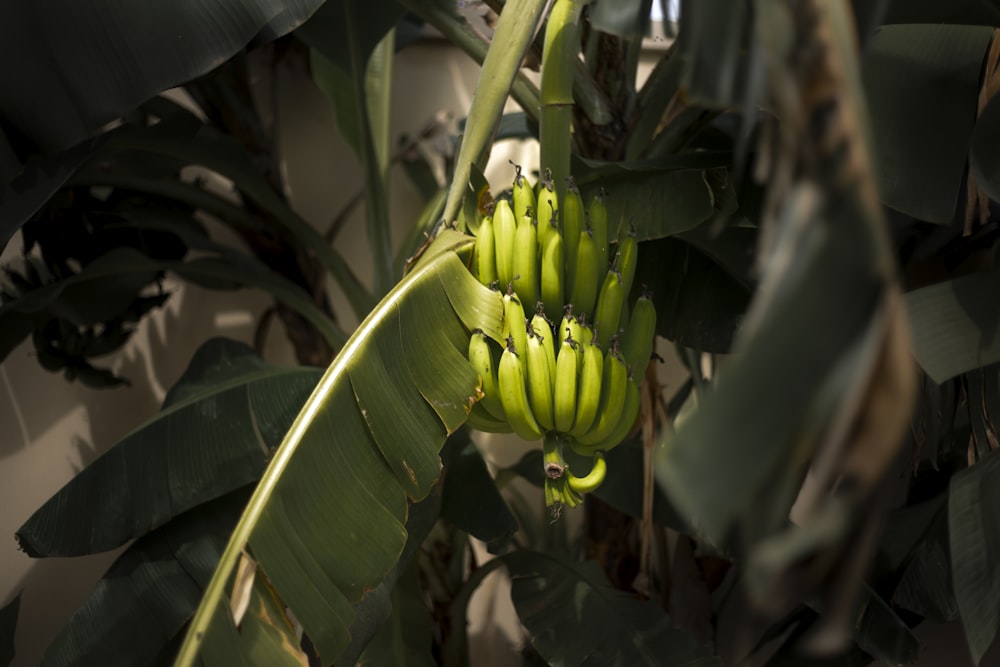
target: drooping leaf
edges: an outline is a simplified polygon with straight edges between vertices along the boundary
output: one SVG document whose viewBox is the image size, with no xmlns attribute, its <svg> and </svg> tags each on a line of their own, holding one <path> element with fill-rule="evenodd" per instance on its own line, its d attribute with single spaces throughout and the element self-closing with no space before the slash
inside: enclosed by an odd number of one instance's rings
<svg viewBox="0 0 1000 667">
<path fill-rule="evenodd" d="M 5 68 L 0 78 L 0 119 L 46 153 L 66 149 L 154 94 L 204 74 L 245 47 L 257 34 L 279 37 L 306 19 L 322 4 L 319 0 L 205 0 L 149 5 L 119 0 L 97 4 L 65 2 L 6 4 L 0 14 L 0 53 L 6 62 L 19 62 L 19 66 Z"/>
<path fill-rule="evenodd" d="M 978 185 L 995 201 L 1000 201 L 1000 160 L 995 149 L 1000 143 L 1000 98 L 994 97 L 992 101 L 986 105 L 976 123 L 972 138 L 969 157 L 970 167 Z"/>
<path fill-rule="evenodd" d="M 1000 279 L 1000 272 L 993 270 L 960 277 L 909 292 L 905 297 L 908 316 L 912 324 L 914 352 L 918 362 L 931 378 L 939 384 L 962 373 L 1000 361 L 1000 306 L 995 297 L 995 287 Z"/>
<path fill-rule="evenodd" d="M 19 594 L 0 610 L 0 664 L 9 665 L 15 656 L 15 641 L 14 643 L 20 600 L 20 594 Z"/>
<path fill-rule="evenodd" d="M 29 518 L 16 534 L 23 549 L 32 557 L 70 556 L 109 550 L 145 534 L 187 510 L 258 480 L 272 448 L 276 447 L 322 372 L 313 368 L 281 368 L 264 363 L 245 345 L 224 339 L 213 339 L 204 344 L 175 388 L 168 394 L 168 405 L 157 416 L 128 435 L 67 484 Z"/>
<path fill-rule="evenodd" d="M 423 592 L 420 585 L 419 569 L 414 562 L 397 581 L 392 593 L 392 606 L 390 616 L 374 636 L 356 663 L 361 667 L 388 667 L 394 665 L 400 667 L 432 667 L 437 664 L 430 653 L 434 630 L 430 611 L 424 601 Z"/>
<path fill-rule="evenodd" d="M 965 165 L 976 116 L 983 59 L 993 34 L 993 28 L 984 26 L 926 25 L 885 25 L 875 33 L 864 62 L 863 73 L 873 132 L 876 171 L 882 201 L 889 206 L 921 220 L 945 224 L 951 220 L 964 182 Z"/>
<path fill-rule="evenodd" d="M 862 595 L 860 617 L 854 628 L 854 638 L 861 649 L 884 664 L 903 665 L 914 663 L 919 656 L 921 647 L 918 640 L 910 628 L 874 590 L 866 586 Z"/>
<path fill-rule="evenodd" d="M 1000 625 L 1000 528 L 995 519 L 1000 511 L 1000 452 L 994 450 L 981 461 L 952 476 L 949 489 L 948 520 L 950 539 L 950 553 L 955 597 L 968 645 L 974 664 L 978 664 L 995 639 Z"/>
<path fill-rule="evenodd" d="M 517 529 L 518 524 L 491 477 L 481 453 L 470 439 L 453 438 L 445 448 L 442 456 L 446 469 L 443 485 L 441 516 L 450 521 L 458 528 L 485 542 L 498 545 L 509 539 Z"/>
<path fill-rule="evenodd" d="M 399 558 L 405 539 L 406 498 L 425 498 L 440 473 L 438 454 L 447 434 L 463 424 L 479 378 L 465 359 L 469 330 L 479 327 L 497 340 L 500 336 L 502 299 L 474 279 L 454 251 L 442 251 L 418 264 L 364 321 L 324 375 L 271 462 L 232 537 L 182 646 L 178 665 L 189 665 L 202 650 L 229 656 L 244 654 L 251 647 L 242 645 L 224 605 L 228 595 L 226 584 L 242 550 L 248 545 L 261 570 L 301 624 L 324 663 L 333 662 L 350 641 L 349 630 L 354 614 L 351 607 L 380 583 Z M 389 439 L 374 427 L 388 420 L 402 423 L 409 436 L 402 440 Z M 467 247 L 470 239 L 459 236 L 456 247 Z M 435 420 L 434 428 L 428 427 L 428 414 Z"/>
<path fill-rule="evenodd" d="M 617 231 L 620 225 L 633 225 L 640 240 L 656 239 L 690 230 L 718 215 L 730 215 L 736 208 L 733 184 L 729 182 L 725 168 L 721 166 L 729 155 L 713 154 L 693 154 L 633 163 L 615 163 L 579 162 L 574 165 L 574 176 L 586 203 L 603 190 L 607 192 L 606 203 L 611 231 Z"/>
<path fill-rule="evenodd" d="M 550 553 L 521 551 L 504 557 L 512 580 L 511 597 L 520 619 L 528 631 L 533 645 L 543 658 L 556 665 L 668 665 L 675 667 L 721 667 L 722 663 L 708 648 L 698 645 L 693 638 L 673 627 L 670 619 L 656 601 L 639 601 L 626 592 L 613 589 L 595 561 L 581 563 L 564 560 Z"/>
<path fill-rule="evenodd" d="M 46 667 L 69 666 L 83 664 L 152 664 L 164 651 L 194 612 L 203 590 L 249 495 L 251 487 L 231 492 L 180 514 L 135 542 L 110 567 L 89 597 L 77 610 L 46 650 L 40 664 Z"/>
<path fill-rule="evenodd" d="M 745 62 L 741 50 L 744 46 L 748 26 L 746 2 L 731 3 L 724 0 L 684 0 L 681 4 L 680 18 L 679 45 L 684 57 L 685 70 L 684 83 L 686 93 L 693 102 L 716 107 L 728 107 L 739 101 L 743 93 L 742 89 L 746 82 L 743 73 Z"/>
</svg>

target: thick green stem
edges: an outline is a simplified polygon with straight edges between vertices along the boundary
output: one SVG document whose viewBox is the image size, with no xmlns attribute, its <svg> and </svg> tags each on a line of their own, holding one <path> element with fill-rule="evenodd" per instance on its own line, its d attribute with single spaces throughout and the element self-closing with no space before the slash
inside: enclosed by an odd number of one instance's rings
<svg viewBox="0 0 1000 667">
<path fill-rule="evenodd" d="M 542 170 L 550 169 L 559 201 L 563 198 L 566 186 L 566 179 L 570 174 L 571 136 L 571 124 L 573 104 L 573 79 L 580 46 L 578 21 L 587 0 L 556 0 L 547 22 L 544 42 L 541 78 L 540 163 Z"/>
</svg>

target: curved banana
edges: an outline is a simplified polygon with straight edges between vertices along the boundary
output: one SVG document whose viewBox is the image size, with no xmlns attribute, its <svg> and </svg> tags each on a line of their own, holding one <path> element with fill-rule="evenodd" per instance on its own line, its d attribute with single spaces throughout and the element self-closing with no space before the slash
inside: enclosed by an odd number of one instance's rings
<svg viewBox="0 0 1000 667">
<path fill-rule="evenodd" d="M 575 437 L 578 444 L 583 445 L 595 445 L 606 440 L 618 424 L 622 416 L 627 392 L 628 374 L 626 363 L 616 349 L 611 349 L 607 354 L 604 361 L 602 377 L 601 400 L 596 419 L 588 431 Z"/>
<path fill-rule="evenodd" d="M 482 399 L 478 402 L 489 415 L 495 419 L 506 420 L 502 404 L 500 401 L 496 375 L 497 371 L 497 360 L 494 356 L 492 347 L 482 330 L 476 329 L 471 334 L 469 343 L 468 358 L 471 364 L 480 377 L 480 387 L 484 395 Z"/>
<path fill-rule="evenodd" d="M 583 355 L 578 382 L 576 417 L 570 433 L 575 438 L 579 438 L 589 431 L 598 413 L 600 407 L 602 392 L 604 357 L 603 353 L 594 340 L 581 344 Z"/>
<path fill-rule="evenodd" d="M 588 217 L 593 236 L 597 249 L 598 259 L 598 284 L 602 284 L 609 265 L 609 229 L 608 212 L 604 200 L 605 194 L 602 187 L 601 192 L 592 199 L 588 211 Z"/>
<path fill-rule="evenodd" d="M 554 320 L 559 316 L 559 310 L 565 302 L 564 285 L 564 268 L 565 264 L 563 235 L 555 229 L 545 240 L 542 249 L 540 275 L 540 294 L 541 300 L 545 305 L 547 315 Z"/>
<path fill-rule="evenodd" d="M 535 195 L 534 190 L 522 173 L 522 167 L 510 161 L 515 168 L 515 176 L 512 189 L 513 211 L 516 220 L 519 221 L 535 209 Z"/>
<path fill-rule="evenodd" d="M 573 305 L 570 303 L 563 305 L 563 316 L 561 320 L 557 334 L 557 342 L 560 346 L 570 335 L 578 342 L 582 340 L 580 336 L 580 329 L 579 322 L 573 314 Z"/>
<path fill-rule="evenodd" d="M 654 339 L 656 327 L 656 316 L 655 307 L 649 296 L 643 295 L 637 299 L 631 311 L 628 325 L 619 341 L 619 350 L 624 356 L 634 376 L 641 378 L 645 372 L 654 348 Z"/>
<path fill-rule="evenodd" d="M 607 349 L 613 336 L 618 333 L 618 326 L 621 315 L 624 297 L 621 276 L 616 272 L 612 271 L 607 273 L 600 291 L 593 319 L 598 341 L 602 348 Z"/>
<path fill-rule="evenodd" d="M 566 472 L 566 482 L 569 489 L 578 494 L 585 494 L 593 492 L 602 484 L 605 479 L 607 471 L 607 465 L 603 453 L 597 452 L 594 456 L 593 464 L 589 473 L 583 477 L 576 477 L 570 472 Z"/>
<path fill-rule="evenodd" d="M 503 298 L 504 304 L 504 319 L 502 327 L 502 335 L 505 340 L 509 337 L 513 338 L 514 346 L 518 354 L 523 354 L 526 350 L 527 344 L 527 321 L 522 304 L 513 290 L 512 286 L 508 285 L 508 289 Z"/>
<path fill-rule="evenodd" d="M 485 216 L 481 223 L 476 238 L 473 256 L 473 275 L 483 284 L 488 286 L 497 281 L 494 227 L 491 216 Z"/>
<path fill-rule="evenodd" d="M 552 329 L 551 324 L 545 315 L 541 304 L 536 305 L 536 312 L 531 321 L 529 326 L 529 330 L 533 330 L 540 339 L 546 351 L 547 357 L 550 362 L 550 369 L 553 380 L 555 376 L 555 360 L 557 343 L 557 339 Z"/>
<path fill-rule="evenodd" d="M 580 357 L 575 348 L 579 345 L 570 333 L 560 344 L 556 360 L 556 367 L 554 387 L 554 430 L 564 433 L 568 433 L 572 427 L 576 417 L 577 401 L 577 391 L 579 376 Z"/>
<path fill-rule="evenodd" d="M 496 265 L 497 277 L 502 288 L 513 280 L 514 274 L 514 260 L 517 226 L 516 219 L 509 203 L 506 199 L 500 199 L 496 204 L 493 214 L 493 224 L 495 240 Z"/>
<path fill-rule="evenodd" d="M 513 282 L 515 290 L 523 305 L 527 304 L 529 308 L 534 306 L 539 300 L 539 272 L 537 226 L 531 217 L 525 217 L 518 220 L 518 226 L 516 231 L 513 264 Z"/>
<path fill-rule="evenodd" d="M 627 299 L 631 291 L 633 285 L 638 259 L 638 242 L 634 228 L 630 226 L 629 230 L 619 238 L 616 260 L 616 268 L 620 272 L 622 279 L 624 293 Z"/>
<path fill-rule="evenodd" d="M 562 230 L 565 242 L 565 253 L 566 262 L 565 285 L 570 286 L 574 285 L 577 259 L 577 252 L 580 236 L 586 227 L 586 216 L 581 195 L 573 179 L 570 176 L 567 180 L 567 188 L 561 213 Z"/>
<path fill-rule="evenodd" d="M 596 245 L 592 231 L 588 229 L 580 233 L 572 278 L 565 283 L 571 286 L 570 301 L 574 306 L 574 310 L 579 314 L 587 314 L 592 313 L 597 295 L 599 270 L 598 265 L 599 259 Z"/>
<path fill-rule="evenodd" d="M 542 432 L 532 412 L 527 395 L 527 378 L 525 372 L 525 364 L 515 350 L 513 339 L 508 336 L 506 349 L 502 353 L 498 369 L 498 385 L 501 399 L 508 422 L 514 433 L 525 440 L 536 440 L 542 437 Z"/>
<path fill-rule="evenodd" d="M 602 440 L 590 445 L 582 445 L 576 444 L 572 446 L 576 453 L 583 455 L 595 454 L 599 451 L 609 451 L 624 441 L 636 423 L 641 407 L 641 396 L 639 384 L 630 378 L 626 385 L 625 401 L 619 421 L 607 436 Z"/>
<path fill-rule="evenodd" d="M 555 359 L 549 360 L 550 355 L 542 341 L 542 337 L 537 334 L 530 334 L 527 341 L 526 366 L 529 405 L 540 429 L 544 432 L 553 429 L 554 425 L 553 397 L 554 379 L 552 372 L 555 363 Z"/>
</svg>

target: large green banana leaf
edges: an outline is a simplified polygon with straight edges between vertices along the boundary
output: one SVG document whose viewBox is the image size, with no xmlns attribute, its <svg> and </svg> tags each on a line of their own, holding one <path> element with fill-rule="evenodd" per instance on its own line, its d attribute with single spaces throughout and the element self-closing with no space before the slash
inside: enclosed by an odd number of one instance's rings
<svg viewBox="0 0 1000 667">
<path fill-rule="evenodd" d="M 349 628 L 355 615 L 351 605 L 365 598 L 393 568 L 405 544 L 408 503 L 425 497 L 440 475 L 439 451 L 447 435 L 463 424 L 478 393 L 478 377 L 466 360 L 469 329 L 476 328 L 499 340 L 502 322 L 502 300 L 472 277 L 456 250 L 469 250 L 471 240 L 453 232 L 441 236 L 412 271 L 364 321 L 328 369 L 278 449 L 235 530 L 180 650 L 178 665 L 191 665 L 199 654 L 206 660 L 258 664 L 268 643 L 253 639 L 265 636 L 287 642 L 289 665 L 295 660 L 293 627 L 282 614 L 234 617 L 230 605 L 261 585 L 295 615 L 323 664 L 330 664 L 350 642 Z M 243 575 L 229 589 L 238 566 Z"/>
</svg>

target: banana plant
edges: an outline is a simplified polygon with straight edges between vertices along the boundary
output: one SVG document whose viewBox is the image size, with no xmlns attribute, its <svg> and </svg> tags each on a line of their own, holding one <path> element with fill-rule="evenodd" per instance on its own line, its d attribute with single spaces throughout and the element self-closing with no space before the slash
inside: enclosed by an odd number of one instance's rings
<svg viewBox="0 0 1000 667">
<path fill-rule="evenodd" d="M 649 0 L 514 0 L 490 4 L 494 26 L 441 0 L 291 2 L 239 0 L 233 13 L 214 3 L 158 12 L 174 35 L 219 21 L 226 39 L 199 39 L 184 59 L 163 57 L 172 46 L 115 28 L 153 19 L 136 8 L 82 12 L 122 47 L 92 52 L 78 35 L 30 92 L 13 72 L 2 79 L 14 93 L 0 101 L 0 234 L 35 239 L 47 260 L 12 272 L 0 309 L 2 355 L 30 335 L 44 365 L 99 385 L 119 381 L 89 360 L 122 345 L 135 322 L 168 297 L 137 298 L 166 272 L 211 289 L 254 287 L 271 292 L 288 331 L 301 333 L 298 358 L 327 367 L 275 368 L 232 341 L 207 342 L 155 417 L 128 436 L 54 496 L 17 533 L 22 548 L 32 557 L 80 555 L 132 543 L 46 653 L 43 664 L 77 664 L 110 655 L 129 664 L 410 664 L 468 664 L 467 603 L 487 575 L 503 568 L 534 656 L 551 663 L 727 664 L 749 659 L 807 664 L 816 653 L 907 663 L 919 653 L 911 618 L 961 619 L 974 660 L 982 661 L 1000 623 L 995 586 L 995 417 L 1000 399 L 992 271 L 981 270 L 981 248 L 993 248 L 998 175 L 990 151 L 997 129 L 995 16 L 975 3 L 958 3 L 946 17 L 934 2 L 889 2 L 859 13 L 835 0 L 755 3 L 682 2 L 678 41 L 662 51 L 644 84 L 636 84 Z M 558 201 L 601 201 L 621 251 L 629 238 L 641 247 L 632 296 L 651 289 L 658 335 L 673 342 L 690 378 L 669 398 L 650 372 L 633 396 L 639 424 L 626 426 L 587 476 L 565 475 L 586 498 L 588 562 L 560 520 L 550 526 L 512 480 L 524 478 L 552 500 L 551 479 L 579 462 L 554 438 L 509 469 L 491 472 L 468 439 L 488 385 L 468 360 L 470 336 L 507 346 L 508 302 L 476 271 L 486 205 L 504 188 L 482 178 L 509 97 L 521 104 Z M 274 51 L 304 54 L 365 174 L 364 204 L 375 279 L 370 290 L 354 275 L 335 245 L 304 221 L 284 198 L 277 161 L 262 146 L 259 119 L 247 111 L 239 54 L 212 76 L 192 81 L 245 46 L 266 44 L 295 29 Z M 415 16 L 432 26 L 481 65 L 481 75 L 445 189 L 431 195 L 410 244 L 392 256 L 385 198 L 392 155 L 388 126 L 392 53 Z M 91 217 L 85 253 L 56 244 L 45 228 L 68 211 Z M 350 334 L 318 285 L 324 273 L 338 283 L 360 325 Z M 222 197 L 179 176 L 192 164 L 229 179 L 237 197 Z M 249 252 L 218 243 L 194 215 L 210 214 L 244 237 Z M 188 113 L 149 95 L 183 82 L 207 118 Z M 497 558 L 465 568 L 470 535 L 489 543 Z M 11 7 L 0 26 L 45 25 L 28 9 Z M 30 51 L 44 42 L 25 29 L 3 47 Z M 139 51 L 136 77 L 101 78 Z M 57 81 L 96 80 L 91 93 L 62 88 Z M 532 60 L 541 63 L 540 87 L 525 72 Z M 585 269 L 615 278 L 605 259 Z M 5 633 L 17 604 L 3 608 Z M 152 239 L 170 250 L 151 257 Z"/>
</svg>

